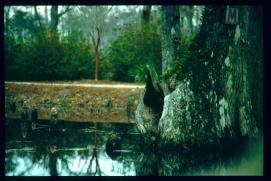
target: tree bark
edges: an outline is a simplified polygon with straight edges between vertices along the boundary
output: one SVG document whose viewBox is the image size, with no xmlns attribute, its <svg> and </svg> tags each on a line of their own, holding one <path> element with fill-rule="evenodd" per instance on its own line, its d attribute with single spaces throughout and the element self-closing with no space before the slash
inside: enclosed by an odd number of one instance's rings
<svg viewBox="0 0 271 181">
<path fill-rule="evenodd" d="M 179 7 L 177 6 L 162 6 L 161 9 L 161 36 L 162 58 L 162 73 L 164 73 L 174 66 L 174 62 L 175 63 L 179 60 L 181 51 L 180 48 L 181 39 L 180 36 L 180 20 Z M 177 83 L 176 80 L 176 75 L 172 75 L 169 79 L 165 80 L 164 86 L 168 88 L 163 88 L 165 89 L 169 89 L 168 93 L 169 92 L 175 89 Z"/>
<path fill-rule="evenodd" d="M 100 58 L 100 54 L 99 50 L 100 42 L 101 37 L 102 29 L 101 29 L 97 27 L 96 26 L 97 35 L 97 39 L 95 39 L 95 37 L 92 33 L 91 35 L 92 43 L 94 48 L 95 58 L 95 80 L 99 80 L 99 68 Z"/>
<path fill-rule="evenodd" d="M 160 119 L 154 116 L 157 112 L 153 111 L 155 106 L 149 104 L 145 101 L 146 97 L 151 97 L 154 93 L 148 94 L 147 91 L 151 86 L 146 85 L 146 91 L 137 109 L 136 117 L 139 130 L 146 135 L 151 133 L 150 129 L 146 129 L 148 125 L 152 125 L 155 129 L 158 122 L 159 150 L 175 145 L 175 149 L 186 155 L 181 163 L 191 167 L 191 160 L 193 166 L 210 162 L 212 163 L 219 159 L 230 158 L 235 154 L 240 154 L 244 148 L 249 148 L 256 139 L 261 139 L 262 134 L 263 110 L 263 41 L 262 6 L 236 6 L 239 10 L 239 15 L 238 24 L 225 24 L 226 6 L 207 6 L 204 12 L 202 26 L 200 31 L 195 38 L 189 50 L 191 52 L 184 65 L 186 71 L 181 73 L 182 76 L 178 78 L 180 82 L 175 90 L 164 96 L 162 113 Z M 172 48 L 171 34 L 167 34 L 171 26 L 168 22 L 172 21 L 168 6 L 162 9 L 162 37 L 163 35 L 162 45 L 164 53 L 163 62 L 163 71 L 167 70 L 173 62 L 173 57 L 179 57 L 174 54 L 174 48 Z M 156 95 L 152 97 L 160 97 Z"/>
<path fill-rule="evenodd" d="M 100 59 L 98 47 L 96 48 L 95 49 L 95 80 L 99 80 L 99 63 Z"/>
<path fill-rule="evenodd" d="M 263 89 L 262 64 L 263 60 L 262 43 L 262 12 L 261 7 L 237 7 L 239 10 L 239 20 L 237 25 L 225 24 L 226 6 L 221 7 L 215 6 L 207 6 L 204 11 L 202 28 L 190 48 L 192 55 L 188 58 L 186 68 L 190 70 L 185 74 L 183 79 L 177 89 L 169 95 L 165 97 L 163 113 L 158 125 L 162 142 L 167 143 L 171 141 L 175 143 L 188 144 L 191 149 L 195 149 L 195 143 L 202 145 L 212 145 L 217 148 L 220 147 L 230 152 L 235 149 L 228 149 L 229 145 L 235 145 L 236 151 L 243 145 L 243 141 L 250 141 L 259 136 L 262 131 Z"/>
<path fill-rule="evenodd" d="M 58 12 L 58 6 L 52 6 L 51 9 L 51 15 L 50 13 L 51 17 L 51 22 L 50 26 L 52 30 L 57 31 L 57 27 L 59 19 Z"/>
<path fill-rule="evenodd" d="M 10 16 L 10 11 L 11 7 L 9 6 L 7 7 L 4 8 L 4 14 L 5 22 L 4 22 L 5 24 L 4 28 L 5 32 L 4 30 L 5 35 L 9 36 L 10 32 L 9 34 L 10 30 L 9 32 L 10 26 L 10 19 L 9 14 Z"/>
<path fill-rule="evenodd" d="M 41 21 L 40 16 L 39 18 L 39 13 L 37 12 L 37 8 L 38 7 L 34 6 L 35 14 L 35 18 L 38 20 L 39 24 L 39 28 L 41 29 L 43 27 Z"/>
<path fill-rule="evenodd" d="M 194 11 L 193 6 L 189 6 L 188 9 L 187 14 L 186 12 L 187 20 L 187 31 L 190 37 L 193 33 L 194 32 L 193 28 L 193 24 L 192 22 L 193 16 L 193 9 Z"/>
<path fill-rule="evenodd" d="M 144 7 L 143 5 L 142 16 L 142 27 L 148 26 L 150 21 L 151 7 L 151 5 L 145 5 Z"/>
<path fill-rule="evenodd" d="M 65 10 L 61 11 L 63 12 L 58 13 L 58 6 L 52 6 L 51 9 L 51 14 L 50 12 L 51 18 L 50 28 L 54 31 L 57 32 L 57 28 L 59 21 L 60 17 L 62 16 L 69 11 L 71 11 L 69 10 L 71 9 L 69 5 Z"/>
<path fill-rule="evenodd" d="M 48 6 L 46 4 L 45 9 L 45 24 L 47 28 L 48 26 L 49 19 L 48 16 Z"/>
<path fill-rule="evenodd" d="M 158 123 L 162 113 L 163 108 L 163 104 L 164 94 L 161 85 L 161 83 L 156 72 L 148 66 L 147 67 L 147 71 L 148 69 L 147 75 L 146 84 L 144 92 L 142 96 L 139 104 L 136 111 L 135 115 L 137 123 L 137 126 L 141 133 L 145 134 L 144 135 L 145 140 L 148 140 L 152 142 L 156 142 L 157 141 L 158 133 Z"/>
</svg>

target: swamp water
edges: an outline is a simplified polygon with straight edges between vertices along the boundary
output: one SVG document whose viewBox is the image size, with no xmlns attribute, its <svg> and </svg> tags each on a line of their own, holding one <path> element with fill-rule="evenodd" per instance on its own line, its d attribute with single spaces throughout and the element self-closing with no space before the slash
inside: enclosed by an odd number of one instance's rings
<svg viewBox="0 0 271 181">
<path fill-rule="evenodd" d="M 5 176 L 47 176 L 51 175 L 68 176 L 103 175 L 101 176 L 128 175 L 136 175 L 134 163 L 138 148 L 138 139 L 139 135 L 134 126 L 126 124 L 122 124 L 98 123 L 96 132 L 93 124 L 85 123 L 75 123 L 63 122 L 59 124 L 57 136 L 52 135 L 48 124 L 40 123 L 36 125 L 23 125 L 19 123 L 19 120 L 8 120 L 6 124 L 5 145 Z M 121 140 L 121 144 L 117 150 L 106 150 L 106 144 L 113 135 Z M 96 135 L 96 146 L 95 143 L 95 133 Z"/>
<path fill-rule="evenodd" d="M 237 159 L 225 160 L 218 156 L 211 155 L 216 162 L 197 167 L 192 163 L 204 156 L 190 157 L 173 151 L 165 152 L 161 152 L 153 145 L 148 145 L 142 142 L 141 136 L 138 132 L 135 125 L 120 123 L 98 123 L 96 129 L 94 125 L 90 123 L 59 122 L 58 133 L 53 133 L 46 121 L 39 121 L 36 125 L 26 124 L 22 124 L 17 120 L 6 120 L 5 139 L 5 176 L 48 176 L 52 175 L 63 176 L 123 176 L 150 175 L 247 175 L 263 175 L 263 143 L 261 142 L 252 148 L 250 153 Z M 191 164 L 187 160 L 191 159 Z"/>
</svg>

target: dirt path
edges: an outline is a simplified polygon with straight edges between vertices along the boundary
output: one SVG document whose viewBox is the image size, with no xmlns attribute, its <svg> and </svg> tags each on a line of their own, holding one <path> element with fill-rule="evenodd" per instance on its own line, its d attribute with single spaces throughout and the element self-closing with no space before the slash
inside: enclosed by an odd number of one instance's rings
<svg viewBox="0 0 271 181">
<path fill-rule="evenodd" d="M 142 89 L 146 86 L 142 85 L 136 85 L 118 84 L 119 85 L 111 84 L 98 84 L 80 83 L 48 83 L 30 82 L 21 82 L 5 81 L 5 84 L 11 84 L 28 85 L 35 85 L 58 86 L 66 86 L 77 87 L 75 86 L 82 87 L 89 87 L 106 88 L 117 88 L 124 89 L 122 88 L 135 89 Z"/>
</svg>

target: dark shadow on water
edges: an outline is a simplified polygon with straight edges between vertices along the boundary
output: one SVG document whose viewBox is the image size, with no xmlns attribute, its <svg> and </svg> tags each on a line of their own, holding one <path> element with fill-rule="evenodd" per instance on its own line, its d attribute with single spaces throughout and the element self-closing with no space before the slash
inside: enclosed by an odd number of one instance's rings
<svg viewBox="0 0 271 181">
<path fill-rule="evenodd" d="M 146 142 L 143 138 L 137 131 L 135 125 L 127 124 L 116 124 L 106 123 L 96 124 L 84 123 L 61 122 L 55 127 L 50 126 L 47 121 L 40 121 L 34 126 L 30 123 L 26 123 L 23 128 L 19 120 L 6 120 L 5 151 L 5 175 L 38 176 L 46 175 L 63 176 L 89 176 L 93 175 L 97 176 L 126 175 L 137 175 L 141 176 L 156 175 L 218 175 L 263 175 L 263 142 L 254 140 L 248 143 L 247 139 L 243 139 L 242 143 L 239 142 L 230 144 L 226 141 L 222 144 L 217 146 L 211 145 L 200 146 L 191 150 L 181 145 L 159 145 L 154 142 Z M 228 144 L 228 147 L 224 147 L 223 144 Z"/>
<path fill-rule="evenodd" d="M 135 175 L 134 167 L 132 158 L 139 146 L 135 144 L 138 134 L 134 126 L 123 124 L 98 124 L 95 128 L 95 124 L 85 123 L 62 122 L 54 126 L 49 125 L 46 121 L 40 121 L 33 127 L 29 122 L 22 130 L 20 120 L 7 120 L 6 125 L 5 146 L 6 144 L 5 165 L 5 171 L 6 175 L 79 175 Z M 116 143 L 114 138 L 118 138 Z M 122 148 L 125 149 L 123 153 Z"/>
</svg>

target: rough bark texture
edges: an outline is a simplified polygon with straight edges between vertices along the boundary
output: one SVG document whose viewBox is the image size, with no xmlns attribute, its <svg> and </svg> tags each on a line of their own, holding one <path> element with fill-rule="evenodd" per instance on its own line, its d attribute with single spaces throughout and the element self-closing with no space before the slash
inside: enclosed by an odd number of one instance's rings
<svg viewBox="0 0 271 181">
<path fill-rule="evenodd" d="M 158 79 L 158 75 L 152 70 L 151 70 L 149 66 L 148 69 L 146 85 L 143 95 L 141 98 L 135 114 L 135 115 L 137 122 L 137 126 L 141 133 L 143 133 L 148 139 L 152 139 L 153 136 L 155 140 L 158 134 L 158 122 L 160 117 L 161 117 L 163 105 L 163 101 L 164 95 Z"/>
<path fill-rule="evenodd" d="M 162 60 L 162 72 L 166 72 L 167 71 L 179 60 L 180 56 L 180 25 L 180 20 L 179 7 L 177 6 L 162 6 L 161 9 L 161 34 Z M 171 91 L 175 89 L 177 83 L 176 80 L 176 75 L 172 75 L 168 80 L 165 80 L 165 86 L 167 86 L 170 92 Z"/>
<path fill-rule="evenodd" d="M 262 34 L 261 9 L 258 7 L 240 7 L 240 22 L 237 26 L 224 24 L 225 7 L 207 7 L 205 11 L 203 26 L 201 31 L 197 38 L 202 41 L 193 46 L 199 52 L 194 54 L 196 59 L 190 61 L 191 74 L 187 76 L 173 93 L 165 97 L 164 104 L 163 114 L 159 122 L 159 128 L 162 140 L 170 140 L 177 143 L 193 140 L 197 140 L 201 143 L 206 142 L 210 143 L 219 142 L 222 138 L 237 139 L 244 136 L 253 137 L 257 135 L 261 129 L 262 121 L 262 84 Z M 259 27 L 255 33 L 255 27 Z M 216 15 L 215 17 L 210 15 Z"/>
<path fill-rule="evenodd" d="M 238 25 L 231 25 L 225 24 L 225 18 L 226 6 L 207 6 L 203 16 L 203 22 L 201 30 L 194 40 L 190 48 L 191 54 L 183 68 L 186 72 L 177 73 L 180 83 L 174 91 L 164 97 L 163 111 L 160 120 L 153 119 L 158 126 L 159 141 L 161 148 L 165 148 L 165 145 L 176 145 L 175 149 L 185 152 L 190 152 L 190 155 L 203 155 L 202 158 L 192 159 L 197 162 L 207 158 L 210 153 L 214 152 L 230 154 L 234 149 L 238 149 L 245 141 L 250 141 L 261 135 L 262 128 L 263 108 L 263 54 L 262 49 L 263 45 L 262 26 L 262 8 L 257 6 L 250 7 L 244 6 L 239 7 L 239 21 Z M 165 52 L 174 50 L 170 46 L 163 47 L 163 69 L 167 68 L 172 62 L 172 56 L 165 55 Z M 137 111 L 137 118 L 142 116 L 144 102 L 141 102 Z M 164 39 L 166 38 L 169 44 L 171 35 L 164 35 Z M 188 163 L 191 159 L 184 159 L 183 163 Z M 174 15 L 167 14 L 168 18 Z"/>
<path fill-rule="evenodd" d="M 192 21 L 193 17 L 193 13 L 194 9 L 193 11 L 193 6 L 188 6 L 188 12 L 186 13 L 187 17 L 187 30 L 188 34 L 192 35 L 192 34 L 194 30 L 193 29 L 193 25 Z"/>
</svg>

